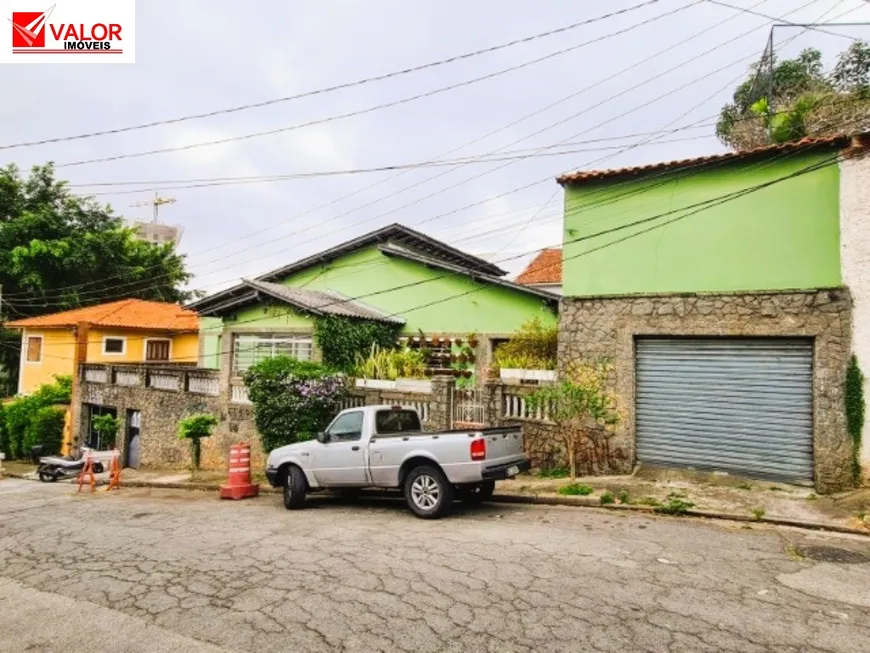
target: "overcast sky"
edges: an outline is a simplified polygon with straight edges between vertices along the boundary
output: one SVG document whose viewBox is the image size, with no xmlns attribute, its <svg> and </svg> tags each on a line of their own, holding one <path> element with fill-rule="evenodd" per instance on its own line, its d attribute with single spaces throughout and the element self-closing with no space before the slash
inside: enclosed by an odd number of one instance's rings
<svg viewBox="0 0 870 653">
<path fill-rule="evenodd" d="M 1 151 L 0 162 L 30 165 L 54 160 L 60 177 L 76 185 L 123 181 L 161 182 L 135 186 L 76 186 L 76 193 L 94 193 L 127 218 L 149 219 L 151 210 L 129 205 L 151 197 L 155 186 L 178 202 L 163 208 L 160 220 L 185 227 L 181 247 L 195 276 L 192 287 L 212 291 L 243 277 L 257 274 L 396 221 L 469 251 L 489 257 L 516 273 L 534 249 L 560 244 L 561 191 L 553 177 L 569 169 L 619 166 L 700 155 L 724 149 L 714 136 L 713 118 L 764 47 L 772 21 L 699 0 L 661 0 L 654 4 L 562 33 L 446 65 L 348 89 L 223 115 L 84 140 Z M 641 4 L 643 0 L 600 2 L 568 0 L 311 1 L 141 0 L 137 3 L 137 51 L 134 65 L 2 65 L 6 101 L 0 103 L 0 145 L 111 129 L 279 98 L 410 67 L 499 44 Z M 861 0 L 726 0 L 731 4 L 794 22 L 870 21 L 870 4 Z M 170 189 L 191 179 L 283 175 L 517 153 L 525 159 L 247 184 Z M 374 107 L 501 71 L 592 40 L 598 41 L 511 72 L 387 108 L 270 135 L 171 152 L 75 166 L 67 163 L 188 145 L 288 127 Z M 787 57 L 808 46 L 821 48 L 829 62 L 850 40 L 791 28 L 776 29 L 777 55 Z M 870 40 L 870 28 L 854 27 L 834 31 Z M 574 152 L 551 156 L 537 155 L 560 143 Z M 661 130 L 693 125 L 698 127 L 660 135 Z"/>
</svg>

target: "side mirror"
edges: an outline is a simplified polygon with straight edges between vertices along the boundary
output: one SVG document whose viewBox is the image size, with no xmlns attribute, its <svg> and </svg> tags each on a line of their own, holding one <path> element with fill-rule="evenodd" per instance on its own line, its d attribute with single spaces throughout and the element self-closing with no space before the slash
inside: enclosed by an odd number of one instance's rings
<svg viewBox="0 0 870 653">
<path fill-rule="evenodd" d="M 318 432 L 316 437 L 317 441 L 324 444 L 328 442 L 329 438 L 325 431 L 320 431 L 322 432 Z"/>
</svg>

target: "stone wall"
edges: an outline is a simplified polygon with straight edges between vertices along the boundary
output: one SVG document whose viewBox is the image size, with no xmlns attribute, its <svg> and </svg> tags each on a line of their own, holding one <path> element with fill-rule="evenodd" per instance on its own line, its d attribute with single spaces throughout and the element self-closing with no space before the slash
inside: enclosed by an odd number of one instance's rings
<svg viewBox="0 0 870 653">
<path fill-rule="evenodd" d="M 190 467 L 190 444 L 177 438 L 178 421 L 195 413 L 215 414 L 219 421 L 212 436 L 202 441 L 201 464 L 202 469 L 226 469 L 230 444 L 241 442 L 250 443 L 252 469 L 262 469 L 265 465 L 265 457 L 254 422 L 253 405 L 229 402 L 230 386 L 217 384 L 222 374 L 216 370 L 169 370 L 154 366 L 121 366 L 85 365 L 79 374 L 82 403 L 114 408 L 121 423 L 116 443 L 122 452 L 122 460 L 126 461 L 126 441 L 128 410 L 140 411 L 140 468 L 186 469 Z M 439 394 L 404 393 L 388 390 L 356 389 L 345 403 L 345 407 L 386 404 L 410 405 L 429 414 L 429 420 L 424 423 L 424 428 L 429 431 L 450 429 L 448 388 L 452 386 L 452 378 L 434 377 L 433 390 Z M 220 389 L 213 395 L 198 394 L 190 391 L 189 376 L 212 377 Z M 176 391 L 150 387 L 149 376 L 159 372 L 177 375 L 178 382 Z M 87 430 L 88 410 L 82 405 L 77 412 L 78 418 L 74 435 L 77 440 Z M 119 385 L 118 371 L 139 376 L 136 385 Z M 84 369 L 101 371 L 101 382 L 88 381 Z"/>
<path fill-rule="evenodd" d="M 610 449 L 624 454 L 607 461 L 604 472 L 624 474 L 631 472 L 635 461 L 635 422 L 634 415 L 635 359 L 635 336 L 671 335 L 690 336 L 775 336 L 810 337 L 814 339 L 814 427 L 815 485 L 820 492 L 840 490 L 850 485 L 851 440 L 846 432 L 842 390 L 846 367 L 851 351 L 851 299 L 847 288 L 835 288 L 815 291 L 637 296 L 587 298 L 566 298 L 562 300 L 559 345 L 560 375 L 569 377 L 574 366 L 604 357 L 613 363 L 613 372 L 608 382 L 618 401 L 623 418 L 617 426 Z"/>
</svg>

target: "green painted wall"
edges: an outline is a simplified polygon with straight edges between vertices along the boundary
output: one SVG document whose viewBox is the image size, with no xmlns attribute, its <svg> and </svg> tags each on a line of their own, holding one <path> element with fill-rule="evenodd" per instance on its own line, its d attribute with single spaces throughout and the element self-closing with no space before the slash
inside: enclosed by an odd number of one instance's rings
<svg viewBox="0 0 870 653">
<path fill-rule="evenodd" d="M 385 312 L 402 316 L 407 321 L 402 333 L 415 335 L 420 328 L 427 333 L 511 333 L 530 317 L 539 316 L 545 324 L 555 324 L 558 318 L 538 297 L 509 289 L 475 282 L 464 276 L 429 268 L 418 263 L 383 255 L 375 246 L 339 258 L 324 265 L 299 272 L 284 281 L 288 285 L 316 290 L 332 290 L 348 297 L 359 297 L 360 301 Z M 238 311 L 234 321 L 226 320 L 226 326 L 271 327 L 312 327 L 312 321 L 304 315 L 290 312 L 285 305 L 263 312 L 263 307 L 253 307 Z M 424 282 L 417 285 L 394 289 L 417 282 Z"/>
<path fill-rule="evenodd" d="M 839 253 L 839 173 L 837 164 L 781 182 L 640 235 L 642 231 L 680 215 L 675 213 L 641 225 L 575 242 L 570 241 L 674 210 L 695 211 L 684 207 L 771 181 L 831 158 L 831 151 L 775 160 L 742 162 L 698 172 L 686 172 L 636 181 L 620 179 L 565 188 L 563 288 L 565 296 L 584 296 L 674 292 L 737 291 L 826 287 L 841 285 Z"/>
<path fill-rule="evenodd" d="M 232 327 L 241 330 L 247 328 L 254 329 L 277 328 L 309 329 L 313 331 L 313 318 L 284 304 L 275 305 L 267 305 L 251 306 L 243 308 L 226 317 L 224 322 L 227 327 Z"/>
<path fill-rule="evenodd" d="M 202 343 L 202 359 L 199 363 L 201 367 L 213 369 L 219 369 L 220 365 L 220 339 L 223 328 L 223 323 L 220 318 L 202 317 L 200 320 L 200 332 L 199 336 Z"/>
</svg>

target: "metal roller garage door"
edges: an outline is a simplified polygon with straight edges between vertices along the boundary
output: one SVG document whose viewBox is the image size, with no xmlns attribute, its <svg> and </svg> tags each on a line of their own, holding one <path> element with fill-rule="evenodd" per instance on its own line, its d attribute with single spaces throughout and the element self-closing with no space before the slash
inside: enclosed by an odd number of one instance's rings
<svg viewBox="0 0 870 653">
<path fill-rule="evenodd" d="M 813 477 L 812 452 L 812 341 L 802 339 L 694 338 L 638 338 L 637 343 L 636 414 L 638 460 L 642 462 L 720 470 L 793 482 L 811 482 Z"/>
</svg>

